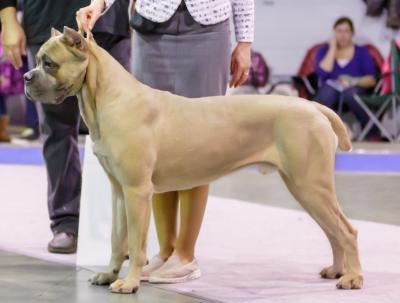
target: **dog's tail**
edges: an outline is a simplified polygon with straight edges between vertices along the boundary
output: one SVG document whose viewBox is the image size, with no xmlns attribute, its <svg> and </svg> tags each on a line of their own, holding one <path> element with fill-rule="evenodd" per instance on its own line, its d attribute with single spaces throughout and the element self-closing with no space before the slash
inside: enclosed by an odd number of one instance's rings
<svg viewBox="0 0 400 303">
<path fill-rule="evenodd" d="M 314 104 L 320 112 L 326 116 L 330 122 L 335 133 L 338 137 L 339 143 L 339 148 L 343 151 L 349 151 L 353 148 L 352 147 L 351 141 L 346 127 L 338 115 L 333 111 L 327 107 L 320 104 L 316 102 L 313 102 Z"/>
</svg>

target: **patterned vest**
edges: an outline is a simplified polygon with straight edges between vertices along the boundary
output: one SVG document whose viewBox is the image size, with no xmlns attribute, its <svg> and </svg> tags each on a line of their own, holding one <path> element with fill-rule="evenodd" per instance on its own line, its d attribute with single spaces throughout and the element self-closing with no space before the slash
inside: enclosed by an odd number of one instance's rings
<svg viewBox="0 0 400 303">
<path fill-rule="evenodd" d="M 184 0 L 185 3 L 189 12 L 198 23 L 205 25 L 215 24 L 223 21 L 229 18 L 233 14 L 234 27 L 237 41 L 252 42 L 254 38 L 254 0 Z M 182 1 L 183 0 L 136 0 L 135 8 L 139 14 L 152 21 L 161 23 L 167 21 L 175 12 Z M 113 2 L 119 0 L 106 0 L 107 7 L 111 5 Z"/>
</svg>

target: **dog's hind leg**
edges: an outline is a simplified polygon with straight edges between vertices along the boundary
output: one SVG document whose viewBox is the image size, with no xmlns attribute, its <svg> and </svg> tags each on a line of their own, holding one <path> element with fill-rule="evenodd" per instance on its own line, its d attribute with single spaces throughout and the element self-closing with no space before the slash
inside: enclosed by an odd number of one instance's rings
<svg viewBox="0 0 400 303">
<path fill-rule="evenodd" d="M 282 176 L 290 191 L 303 207 L 321 227 L 327 236 L 332 246 L 334 260 L 333 265 L 322 270 L 321 275 L 328 274 L 332 277 L 338 275 L 343 275 L 337 283 L 338 288 L 350 289 L 352 288 L 357 289 L 362 287 L 363 279 L 361 272 L 361 266 L 359 260 L 357 242 L 357 232 L 351 225 L 344 216 L 335 198 L 334 192 L 329 188 L 310 185 L 308 182 L 297 181 L 297 182 L 281 173 Z"/>
<path fill-rule="evenodd" d="M 332 236 L 329 232 L 321 226 L 329 241 L 332 249 L 333 257 L 333 265 L 326 267 L 320 271 L 321 278 L 334 279 L 340 278 L 344 272 L 344 260 L 345 256 L 343 248 L 336 238 Z M 284 174 L 280 170 L 280 174 L 283 180 L 294 197 L 298 200 L 301 199 L 295 188 Z"/>
<path fill-rule="evenodd" d="M 117 279 L 123 262 L 127 253 L 127 222 L 122 190 L 120 184 L 109 174 L 107 174 L 111 185 L 112 193 L 112 226 L 111 245 L 112 247 L 111 256 L 107 272 L 96 273 L 89 281 L 94 285 L 107 285 L 112 283 Z"/>
<path fill-rule="evenodd" d="M 334 178 L 334 168 L 336 141 L 330 125 L 323 120 L 310 121 L 301 128 L 296 125 L 284 128 L 287 132 L 291 132 L 291 137 L 281 136 L 278 147 L 281 160 L 279 170 L 289 190 L 303 207 L 320 226 L 328 237 L 332 247 L 334 262 L 332 266 L 322 270 L 321 275 L 327 275 L 331 277 L 343 274 L 337 284 L 338 288 L 353 289 L 362 288 L 363 278 L 358 254 L 357 233 L 345 217 L 338 203 L 335 191 Z"/>
</svg>

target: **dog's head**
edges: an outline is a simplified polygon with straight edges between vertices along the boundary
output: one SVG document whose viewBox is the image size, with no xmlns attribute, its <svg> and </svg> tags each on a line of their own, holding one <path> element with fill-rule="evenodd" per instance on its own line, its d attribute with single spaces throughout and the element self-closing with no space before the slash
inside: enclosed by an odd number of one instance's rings
<svg viewBox="0 0 400 303">
<path fill-rule="evenodd" d="M 68 96 L 76 95 L 83 85 L 88 64 L 88 43 L 82 35 L 76 31 L 65 26 L 63 34 L 52 28 L 51 37 L 39 50 L 36 56 L 37 67 L 24 74 L 25 89 L 25 93 L 28 98 L 32 100 L 48 104 L 59 104 Z"/>
</svg>

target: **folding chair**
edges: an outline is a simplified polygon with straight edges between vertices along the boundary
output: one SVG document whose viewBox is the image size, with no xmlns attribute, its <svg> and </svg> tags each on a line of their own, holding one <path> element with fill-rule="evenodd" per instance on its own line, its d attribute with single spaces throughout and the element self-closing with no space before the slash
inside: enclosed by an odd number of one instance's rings
<svg viewBox="0 0 400 303">
<path fill-rule="evenodd" d="M 370 119 L 359 135 L 356 141 L 362 141 L 374 125 L 376 125 L 383 135 L 391 142 L 395 142 L 400 140 L 400 134 L 396 118 L 399 113 L 397 107 L 400 103 L 400 50 L 395 41 L 391 41 L 390 60 L 390 73 L 382 74 L 379 82 L 375 89 L 373 94 L 368 96 L 355 94 L 354 97 L 356 101 L 368 115 Z M 391 134 L 389 130 L 382 124 L 382 116 L 391 108 L 392 113 L 394 116 L 394 134 Z M 385 94 L 381 94 L 382 82 L 389 76 L 391 80 L 391 91 Z"/>
<path fill-rule="evenodd" d="M 304 57 L 296 75 L 292 77 L 292 80 L 299 93 L 299 96 L 310 100 L 314 97 L 318 90 L 319 84 L 319 79 L 315 73 L 316 57 L 317 53 L 321 47 L 327 45 L 326 41 L 325 43 L 319 43 L 314 45 L 308 49 Z M 378 49 L 372 44 L 368 44 L 362 45 L 367 48 L 367 49 L 372 58 L 377 69 L 380 69 L 384 60 Z M 342 107 L 341 103 L 339 107 Z"/>
</svg>

